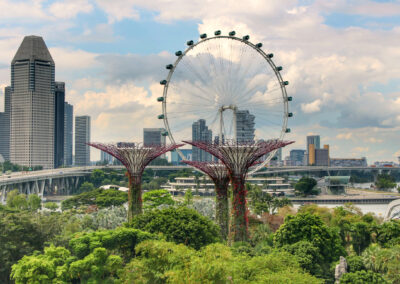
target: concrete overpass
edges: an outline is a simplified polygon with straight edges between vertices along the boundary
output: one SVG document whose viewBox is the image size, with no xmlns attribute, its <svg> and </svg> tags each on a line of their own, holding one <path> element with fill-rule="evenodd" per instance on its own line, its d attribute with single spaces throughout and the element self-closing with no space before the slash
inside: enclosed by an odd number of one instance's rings
<svg viewBox="0 0 400 284">
<path fill-rule="evenodd" d="M 18 189 L 20 193 L 31 194 L 36 194 L 42 197 L 46 193 L 53 193 L 61 195 L 65 195 L 69 194 L 78 187 L 84 176 L 88 176 L 94 169 L 125 169 L 125 167 L 121 165 L 121 166 L 108 165 L 106 166 L 93 166 L 81 167 L 63 168 L 50 170 L 46 170 L 27 172 L 16 172 L 8 174 L 4 174 L 0 176 L 0 203 L 4 203 L 8 192 L 14 189 Z M 147 168 L 159 171 L 162 170 L 178 170 L 188 168 L 188 166 L 148 166 Z"/>
</svg>

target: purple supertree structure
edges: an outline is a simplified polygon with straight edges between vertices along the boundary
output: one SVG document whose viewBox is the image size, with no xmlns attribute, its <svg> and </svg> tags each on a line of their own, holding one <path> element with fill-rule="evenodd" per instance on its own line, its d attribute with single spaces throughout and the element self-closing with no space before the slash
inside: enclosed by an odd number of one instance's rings
<svg viewBox="0 0 400 284">
<path fill-rule="evenodd" d="M 221 163 L 211 162 L 184 161 L 185 163 L 194 167 L 200 170 L 206 174 L 211 178 L 215 185 L 216 203 L 216 219 L 217 223 L 220 227 L 222 238 L 226 239 L 229 233 L 229 215 L 228 192 L 228 188 L 230 179 L 228 170 L 225 165 Z"/>
<path fill-rule="evenodd" d="M 248 224 L 246 200 L 246 196 L 247 192 L 245 186 L 245 181 L 248 170 L 257 160 L 266 154 L 274 150 L 285 146 L 295 142 L 291 141 L 269 140 L 267 141 L 263 141 L 244 143 L 239 143 L 235 141 L 229 141 L 219 144 L 200 141 L 182 141 L 199 148 L 211 154 L 216 157 L 225 165 L 228 170 L 233 189 L 233 221 L 231 225 L 231 230 L 233 241 L 248 241 Z"/>
<path fill-rule="evenodd" d="M 124 143 L 112 144 L 91 142 L 87 144 L 101 150 L 111 155 L 117 159 L 126 167 L 129 181 L 128 202 L 128 220 L 131 221 L 134 216 L 142 213 L 142 195 L 141 184 L 143 171 L 148 164 L 156 158 L 167 152 L 176 149 L 184 144 L 178 144 L 150 146 L 143 147 L 143 145 L 135 143 Z"/>
</svg>

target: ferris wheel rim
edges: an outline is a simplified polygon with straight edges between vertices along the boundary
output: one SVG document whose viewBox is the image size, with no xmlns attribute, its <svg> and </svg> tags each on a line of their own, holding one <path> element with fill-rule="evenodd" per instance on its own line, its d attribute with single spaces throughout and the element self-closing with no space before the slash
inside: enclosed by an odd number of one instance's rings
<svg viewBox="0 0 400 284">
<path fill-rule="evenodd" d="M 279 83 L 283 100 L 283 121 L 279 139 L 282 140 L 284 137 L 287 129 L 289 109 L 288 104 L 288 97 L 284 81 L 280 72 L 270 56 L 254 44 L 248 40 L 234 36 L 216 35 L 215 36 L 203 38 L 196 42 L 190 45 L 180 54 L 172 65 L 172 67 L 169 71 L 164 86 L 163 93 L 162 110 L 164 126 L 167 132 L 167 135 L 171 143 L 175 144 L 176 142 L 171 131 L 168 120 L 167 106 L 168 88 L 173 74 L 180 61 L 185 57 L 188 52 L 192 50 L 197 46 L 211 40 L 220 39 L 226 39 L 235 40 L 247 45 L 257 52 L 266 60 L 273 71 Z M 277 149 L 268 154 L 268 156 L 266 160 L 249 170 L 248 175 L 250 175 L 265 167 L 265 166 L 279 150 Z M 175 149 L 182 160 L 186 160 L 186 158 L 183 154 L 180 149 Z"/>
</svg>

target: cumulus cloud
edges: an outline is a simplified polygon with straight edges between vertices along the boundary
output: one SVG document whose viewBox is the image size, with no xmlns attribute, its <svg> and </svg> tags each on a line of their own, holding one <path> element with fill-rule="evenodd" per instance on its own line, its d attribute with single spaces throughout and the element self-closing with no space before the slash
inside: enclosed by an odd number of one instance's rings
<svg viewBox="0 0 400 284">
<path fill-rule="evenodd" d="M 306 104 L 301 104 L 301 108 L 304 113 L 312 113 L 320 111 L 321 108 L 320 108 L 322 101 L 319 99 L 316 100 L 310 103 Z"/>
<path fill-rule="evenodd" d="M 91 5 L 88 0 L 67 0 L 69 1 L 64 1 L 56 2 L 50 5 L 49 10 L 50 13 L 55 17 L 65 19 L 74 18 L 77 14 L 82 13 L 87 13 L 91 12 L 93 9 L 92 3 Z"/>
</svg>

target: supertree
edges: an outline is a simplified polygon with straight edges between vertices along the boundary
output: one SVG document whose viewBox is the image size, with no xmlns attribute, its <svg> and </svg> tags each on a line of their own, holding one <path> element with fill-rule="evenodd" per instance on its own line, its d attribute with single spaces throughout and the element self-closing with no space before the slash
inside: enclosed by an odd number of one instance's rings
<svg viewBox="0 0 400 284">
<path fill-rule="evenodd" d="M 184 144 L 178 144 L 150 146 L 144 146 L 138 143 L 122 143 L 112 144 L 91 142 L 87 144 L 101 150 L 111 155 L 117 159 L 126 167 L 129 181 L 128 202 L 128 220 L 131 221 L 134 216 L 142 213 L 142 192 L 141 188 L 142 176 L 144 170 L 147 165 L 156 158 L 167 152 L 176 149 Z"/>
<path fill-rule="evenodd" d="M 185 163 L 194 167 L 200 170 L 206 174 L 211 178 L 214 183 L 215 187 L 216 201 L 216 219 L 217 223 L 220 227 L 222 238 L 226 239 L 229 233 L 229 213 L 228 192 L 228 188 L 230 179 L 228 171 L 225 165 L 221 163 L 210 162 L 184 161 Z"/>
<path fill-rule="evenodd" d="M 182 141 L 207 152 L 218 158 L 227 168 L 233 189 L 233 221 L 231 227 L 232 236 L 234 241 L 248 241 L 248 224 L 246 200 L 246 192 L 245 181 L 248 170 L 256 161 L 266 154 L 274 150 L 293 143 L 293 141 L 270 140 L 266 141 L 250 142 L 237 142 L 234 140 L 229 140 L 219 144 L 200 141 Z"/>
</svg>

